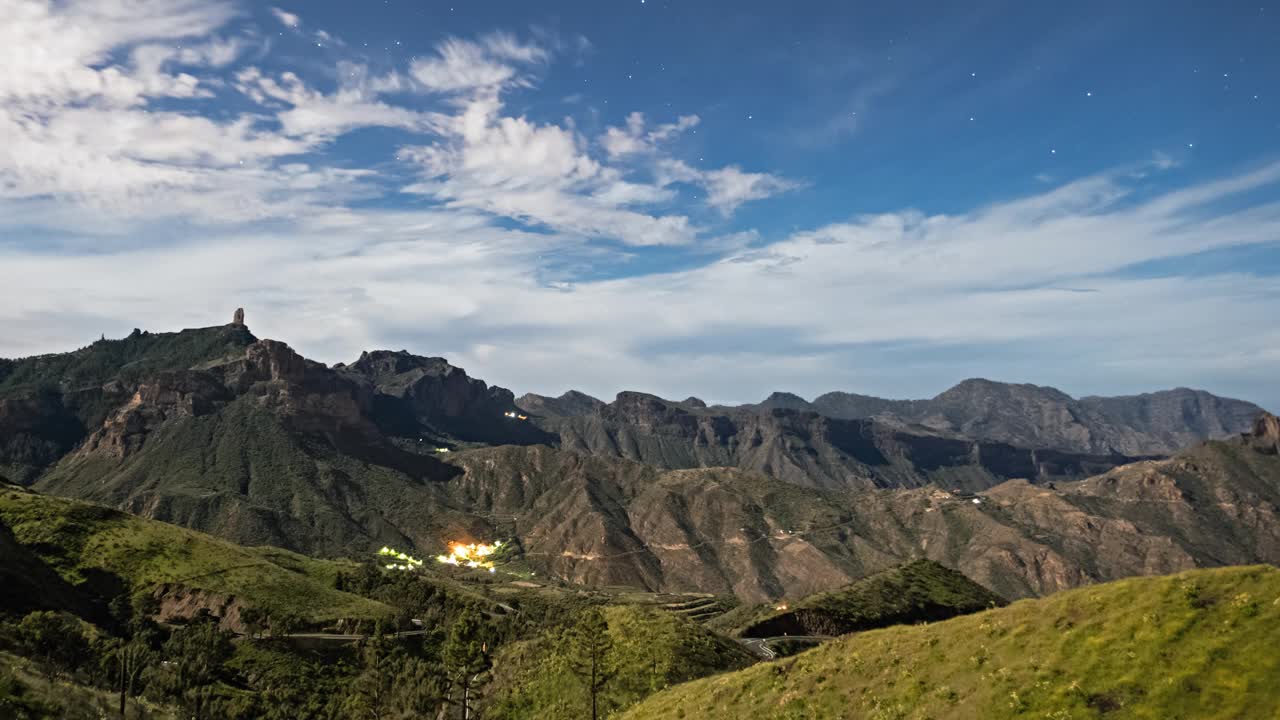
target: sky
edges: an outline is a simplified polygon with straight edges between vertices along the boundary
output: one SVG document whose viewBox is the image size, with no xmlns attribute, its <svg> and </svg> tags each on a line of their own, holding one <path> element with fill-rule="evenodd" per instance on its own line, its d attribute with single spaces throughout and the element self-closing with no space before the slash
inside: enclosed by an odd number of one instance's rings
<svg viewBox="0 0 1280 720">
<path fill-rule="evenodd" d="M 1079 397 L 1191 386 L 1280 408 L 1280 42 L 1280 7 L 1260 2 L 739 2 L 649 0 L 561 2 L 130 0 L 0 0 L 0 357 L 73 350 L 99 337 L 222 324 L 243 306 L 251 329 L 323 362 L 351 361 L 368 348 L 437 355 L 515 393 L 581 390 L 609 399 L 624 388 L 724 403 L 757 401 L 776 389 L 811 397 L 831 389 L 893 397 L 929 397 L 970 376 L 1054 386 Z"/>
</svg>

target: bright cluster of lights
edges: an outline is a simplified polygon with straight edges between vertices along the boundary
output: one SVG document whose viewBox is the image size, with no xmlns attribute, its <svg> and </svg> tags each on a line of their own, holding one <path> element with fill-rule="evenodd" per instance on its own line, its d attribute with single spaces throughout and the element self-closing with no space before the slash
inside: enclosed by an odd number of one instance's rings
<svg viewBox="0 0 1280 720">
<path fill-rule="evenodd" d="M 462 567 L 487 569 L 491 573 L 495 572 L 494 562 L 490 558 L 502 545 L 502 541 L 495 541 L 491 544 L 479 543 L 466 544 L 455 542 L 449 543 L 449 554 L 436 556 L 436 561 L 440 563 Z"/>
<path fill-rule="evenodd" d="M 398 560 L 401 562 L 393 562 L 385 565 L 386 569 L 391 570 L 400 570 L 405 571 L 414 569 L 423 565 L 423 561 L 412 557 L 403 552 L 399 552 L 392 548 L 384 546 L 378 552 L 378 556 L 394 560 Z"/>
</svg>

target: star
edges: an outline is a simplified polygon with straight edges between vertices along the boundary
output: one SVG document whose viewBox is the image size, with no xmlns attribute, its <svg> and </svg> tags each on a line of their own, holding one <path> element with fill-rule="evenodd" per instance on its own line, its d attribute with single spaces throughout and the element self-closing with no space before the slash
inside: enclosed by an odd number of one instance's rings
<svg viewBox="0 0 1280 720">
<path fill-rule="evenodd" d="M 1086 93 L 1086 97 L 1092 97 L 1092 93 L 1091 91 L 1087 91 Z"/>
<path fill-rule="evenodd" d="M 1051 148 L 1050 153 L 1056 155 L 1056 149 L 1052 149 Z"/>
</svg>

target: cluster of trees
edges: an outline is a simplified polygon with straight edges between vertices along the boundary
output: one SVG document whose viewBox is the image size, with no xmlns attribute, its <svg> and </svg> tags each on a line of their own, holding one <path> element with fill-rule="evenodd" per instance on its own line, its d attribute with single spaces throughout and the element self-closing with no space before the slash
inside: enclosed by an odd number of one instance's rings
<svg viewBox="0 0 1280 720">
<path fill-rule="evenodd" d="M 196 717 L 204 717 L 221 668 L 232 652 L 231 634 L 219 629 L 215 619 L 204 616 L 183 627 L 164 630 L 141 614 L 126 623 L 114 634 L 64 612 L 36 611 L 0 626 L 0 647 L 27 660 L 35 671 L 47 677 L 48 696 L 32 700 L 42 715 L 66 703 L 53 691 L 61 680 L 96 689 L 117 698 L 115 709 L 121 718 L 129 716 L 130 702 L 144 695 L 155 702 L 182 707 Z"/>
<path fill-rule="evenodd" d="M 95 717 L 110 715 L 145 718 L 143 704 L 164 706 L 188 718 L 330 718 L 472 720 L 484 716 L 507 716 L 512 688 L 552 670 L 559 684 L 543 693 L 556 698 L 564 717 L 596 719 L 669 683 L 675 658 L 657 657 L 666 651 L 640 638 L 655 619 L 633 613 L 614 618 L 587 596 L 554 597 L 531 593 L 494 602 L 479 595 L 454 591 L 413 575 L 382 571 L 372 564 L 334 580 L 339 588 L 381 601 L 397 609 L 398 616 L 343 629 L 366 637 L 357 643 L 324 642 L 291 635 L 306 628 L 302 618 L 289 612 L 241 609 L 242 634 L 229 632 L 206 612 L 182 624 L 161 626 L 149 619 L 156 615 L 155 600 L 147 593 L 123 596 L 111 604 L 110 619 L 94 625 L 67 613 L 44 611 L 0 621 L 0 649 L 20 657 L 27 670 L 47 677 L 47 686 L 92 688 L 101 705 Z M 59 697 L 26 697 L 27 712 L 5 706 L 23 693 L 0 662 L 0 717 L 59 716 Z M 536 649 L 534 666 L 506 661 L 495 677 L 494 656 L 523 646 Z M 540 698 L 514 717 L 541 717 Z"/>
<path fill-rule="evenodd" d="M 492 626 L 481 614 L 469 608 L 457 614 L 441 640 L 431 634 L 402 639 L 390 634 L 371 636 L 355 646 L 343 646 L 319 653 L 296 649 L 289 639 L 277 636 L 242 637 L 219 628 L 216 619 L 204 615 L 180 627 L 162 628 L 144 620 L 124 635 L 113 636 L 69 614 L 47 611 L 34 612 L 0 627 L 0 647 L 25 659 L 32 669 L 48 678 L 51 689 L 60 681 L 91 687 L 119 698 L 112 712 L 122 718 L 136 715 L 137 697 L 179 709 L 190 718 L 367 718 L 371 720 L 429 717 L 472 718 L 490 667 L 493 649 Z M 31 716 L 56 715 L 62 700 L 51 691 L 47 697 L 30 698 Z M 0 708 L 20 692 L 0 681 Z M 24 715 L 16 707 L 5 717 Z"/>
<path fill-rule="evenodd" d="M 687 618 L 653 607 L 630 605 L 596 605 L 576 608 L 563 626 L 549 625 L 537 636 L 508 645 L 499 651 L 495 678 L 486 707 L 491 716 L 519 720 L 577 720 L 610 716 L 671 685 L 722 671 L 744 667 L 755 661 L 752 655 L 732 640 L 717 635 Z"/>
<path fill-rule="evenodd" d="M 410 574 L 384 572 L 371 563 L 334 580 L 338 588 L 382 601 L 397 610 L 397 616 L 349 625 L 343 631 L 366 635 L 359 643 L 311 643 L 289 636 L 306 629 L 305 619 L 293 612 L 246 607 L 240 611 L 241 634 L 229 632 L 206 612 L 182 624 L 161 626 L 151 620 L 158 608 L 150 594 L 122 595 L 111 604 L 110 618 L 91 624 L 71 614 L 45 611 L 0 620 L 0 649 L 22 658 L 26 669 L 45 677 L 49 688 L 59 685 L 92 688 L 99 698 L 111 697 L 112 715 L 138 718 L 140 700 L 180 710 L 185 718 L 366 718 L 373 720 L 425 717 L 475 719 L 490 683 L 493 655 L 501 645 L 540 631 L 548 622 L 567 623 L 572 614 L 553 603 L 530 600 L 518 613 L 503 612 L 496 603 L 457 593 Z M 24 717 L 24 712 L 2 710 L 22 692 L 14 675 L 0 670 L 0 716 Z M 29 716 L 59 715 L 60 697 L 33 697 L 27 693 Z"/>
</svg>

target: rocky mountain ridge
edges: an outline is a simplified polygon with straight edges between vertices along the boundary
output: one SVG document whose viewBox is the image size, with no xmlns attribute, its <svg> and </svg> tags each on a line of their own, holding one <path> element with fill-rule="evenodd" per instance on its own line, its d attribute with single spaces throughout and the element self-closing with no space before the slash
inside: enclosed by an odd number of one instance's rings
<svg viewBox="0 0 1280 720">
<path fill-rule="evenodd" d="M 1015 446 L 1085 454 L 1142 456 L 1169 454 L 1203 440 L 1227 438 L 1248 430 L 1261 408 L 1254 404 L 1184 387 L 1132 396 L 1074 398 L 1052 387 L 968 379 L 928 400 L 894 400 L 843 392 L 829 392 L 809 401 L 791 393 L 775 392 L 758 404 L 710 407 L 665 401 L 691 411 L 727 415 L 785 410 L 816 413 L 833 419 L 856 420 L 872 419 L 905 428 L 919 426 L 932 432 L 953 433 L 977 440 L 1001 442 Z M 595 414 L 607 403 L 572 390 L 560 398 L 574 397 L 573 403 L 527 394 L 516 403 L 530 412 L 550 418 L 581 417 Z M 618 398 L 635 394 L 623 392 Z"/>
<path fill-rule="evenodd" d="M 624 458 L 667 469 L 731 467 L 760 472 L 796 485 L 829 489 L 868 489 L 880 487 L 919 487 L 932 482 L 953 489 L 980 490 L 1012 477 L 1038 481 L 1078 479 L 1136 459 L 1127 457 L 1074 454 L 1047 449 L 1033 450 L 996 442 L 976 441 L 954 433 L 944 433 L 864 419 L 850 420 L 832 418 L 809 411 L 775 408 L 747 411 L 730 409 L 722 413 L 641 393 L 624 392 L 612 403 L 597 406 L 592 413 L 565 417 L 534 418 L 537 425 L 558 436 L 558 447 L 588 454 Z"/>
</svg>

